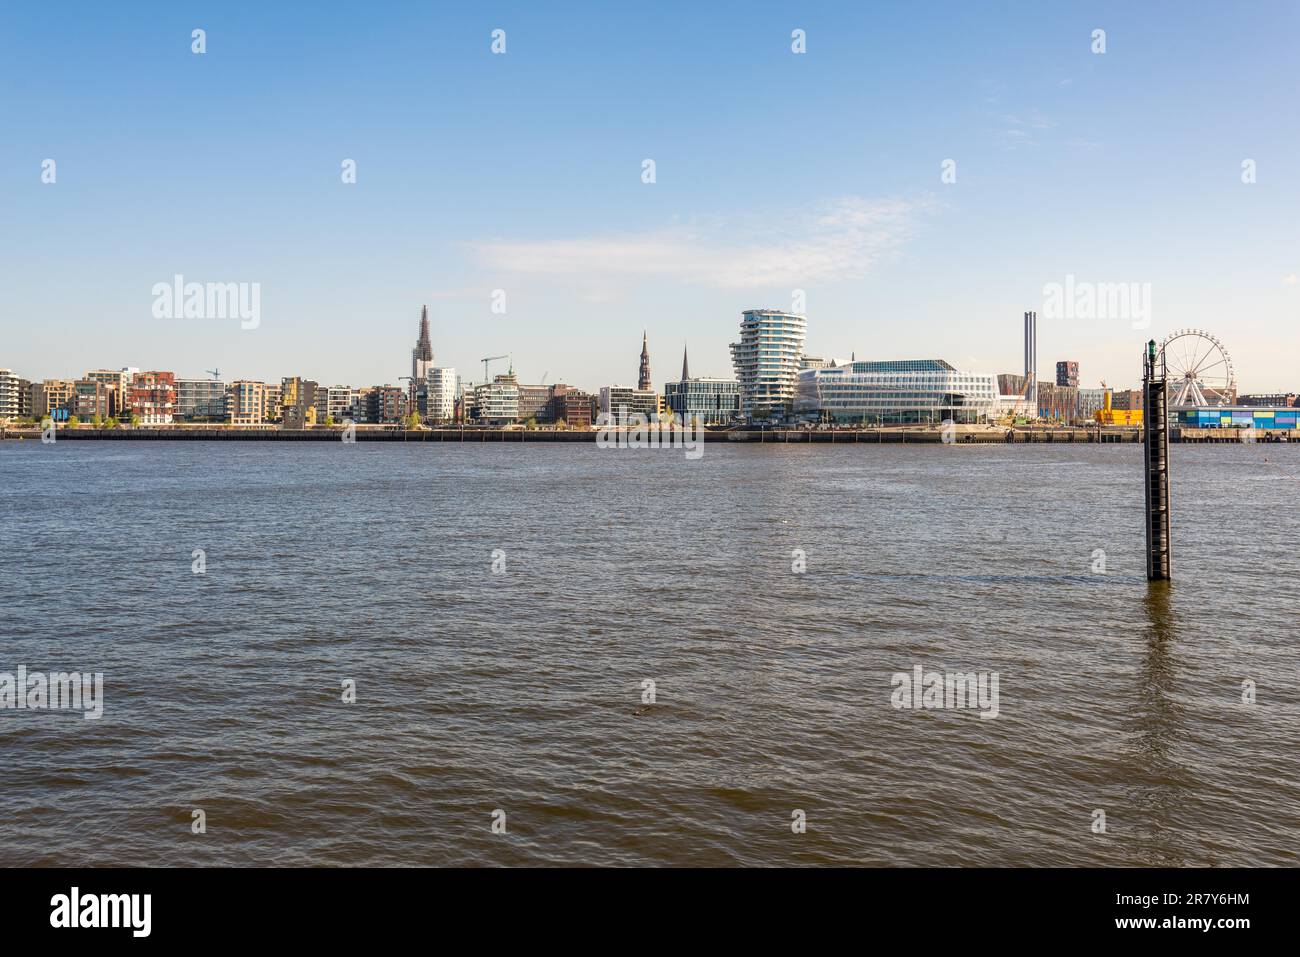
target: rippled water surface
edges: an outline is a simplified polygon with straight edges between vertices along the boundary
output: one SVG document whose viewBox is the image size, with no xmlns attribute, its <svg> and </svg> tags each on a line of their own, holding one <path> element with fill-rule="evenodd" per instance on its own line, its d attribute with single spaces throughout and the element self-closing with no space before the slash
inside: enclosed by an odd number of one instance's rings
<svg viewBox="0 0 1300 957">
<path fill-rule="evenodd" d="M 12 864 L 456 865 L 460 864 L 1296 865 L 1300 846 L 1300 535 L 1300 447 L 1174 447 L 1174 587 L 1150 590 L 1144 580 L 1139 446 L 710 446 L 698 462 L 666 450 L 602 450 L 590 445 L 0 442 L 1 669 L 103 671 L 107 707 L 98 722 L 65 712 L 0 710 L 0 846 Z M 1000 714 L 893 708 L 891 674 L 925 670 L 999 672 Z M 206 811 L 207 834 L 191 834 L 192 809 Z M 506 811 L 507 834 L 491 832 L 493 810 Z M 341 702 L 343 680 L 356 680 L 357 703 Z M 793 810 L 806 811 L 807 833 L 791 833 Z M 206 574 L 191 572 L 196 548 L 206 550 Z M 642 704 L 643 680 L 655 681 L 656 703 Z M 806 553 L 806 574 L 791 572 L 794 550 Z M 1106 834 L 1092 833 L 1094 810 L 1106 812 Z M 1242 702 L 1244 680 L 1256 682 L 1256 704 Z M 504 552 L 505 573 L 492 574 L 493 550 Z M 1090 571 L 1101 548 L 1107 574 Z"/>
</svg>

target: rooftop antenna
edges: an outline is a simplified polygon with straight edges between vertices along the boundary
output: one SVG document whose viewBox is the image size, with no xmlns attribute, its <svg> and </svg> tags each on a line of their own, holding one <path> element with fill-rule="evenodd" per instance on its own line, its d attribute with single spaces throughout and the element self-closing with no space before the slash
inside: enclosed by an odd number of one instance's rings
<svg viewBox="0 0 1300 957">
<path fill-rule="evenodd" d="M 214 369 L 212 370 L 203 370 L 213 376 L 214 380 L 220 380 L 220 373 L 219 369 Z"/>
</svg>

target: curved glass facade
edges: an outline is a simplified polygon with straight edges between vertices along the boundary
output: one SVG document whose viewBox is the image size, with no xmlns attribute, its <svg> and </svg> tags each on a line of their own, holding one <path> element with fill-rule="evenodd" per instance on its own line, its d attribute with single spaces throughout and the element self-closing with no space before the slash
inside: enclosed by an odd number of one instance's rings
<svg viewBox="0 0 1300 957">
<path fill-rule="evenodd" d="M 985 421 L 995 415 L 998 395 L 996 377 L 991 374 L 961 373 L 942 359 L 856 362 L 837 367 L 805 370 L 799 374 L 795 405 L 796 414 L 847 423 L 882 424 L 902 424 L 939 423 L 947 420 L 967 424 Z"/>
<path fill-rule="evenodd" d="M 796 392 L 796 381 L 806 333 L 806 317 L 776 310 L 746 310 L 742 315 L 740 342 L 729 344 L 739 389 L 743 414 L 756 418 L 788 414 Z"/>
</svg>

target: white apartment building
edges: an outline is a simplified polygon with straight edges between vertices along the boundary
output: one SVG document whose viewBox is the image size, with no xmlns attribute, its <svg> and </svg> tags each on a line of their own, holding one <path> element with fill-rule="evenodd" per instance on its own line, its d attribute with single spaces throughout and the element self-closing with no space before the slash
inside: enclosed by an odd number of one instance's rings
<svg viewBox="0 0 1300 957">
<path fill-rule="evenodd" d="M 742 413 L 752 418 L 759 419 L 789 414 L 793 407 L 806 333 L 806 317 L 777 310 L 755 309 L 742 312 L 740 341 L 729 345 L 736 377 L 740 385 Z"/>
<path fill-rule="evenodd" d="M 453 419 L 458 386 L 458 377 L 455 368 L 433 367 L 428 370 L 426 382 L 427 408 L 427 416 L 434 421 L 449 421 Z"/>
<path fill-rule="evenodd" d="M 19 392 L 19 378 L 9 369 L 0 367 L 0 420 L 16 418 L 19 414 L 20 407 Z"/>
</svg>

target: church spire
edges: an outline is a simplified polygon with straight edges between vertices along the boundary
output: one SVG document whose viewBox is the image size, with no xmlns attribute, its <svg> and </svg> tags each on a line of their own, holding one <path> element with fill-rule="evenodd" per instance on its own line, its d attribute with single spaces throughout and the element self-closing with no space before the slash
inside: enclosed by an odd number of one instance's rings
<svg viewBox="0 0 1300 957">
<path fill-rule="evenodd" d="M 641 352 L 638 389 L 643 391 L 652 389 L 647 334 L 643 329 L 643 347 Z"/>
<path fill-rule="evenodd" d="M 684 342 L 683 355 L 683 361 L 681 379 L 682 381 L 686 381 L 690 378 L 689 375 L 687 352 L 686 344 Z"/>
<path fill-rule="evenodd" d="M 415 411 L 417 407 L 417 397 L 422 389 L 429 371 L 433 364 L 434 356 L 430 338 L 427 305 L 423 305 L 421 311 L 420 330 L 419 337 L 411 353 L 411 379 L 408 391 L 408 410 Z"/>
<path fill-rule="evenodd" d="M 413 358 L 429 361 L 433 358 L 427 309 L 426 305 L 422 306 L 419 337 L 413 354 Z"/>
</svg>

